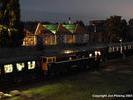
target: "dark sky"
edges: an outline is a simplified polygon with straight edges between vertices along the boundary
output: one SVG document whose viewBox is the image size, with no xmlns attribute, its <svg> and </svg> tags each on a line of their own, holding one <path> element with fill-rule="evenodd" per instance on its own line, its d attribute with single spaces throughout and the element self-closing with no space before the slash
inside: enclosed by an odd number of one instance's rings
<svg viewBox="0 0 133 100">
<path fill-rule="evenodd" d="M 133 11 L 132 13 L 133 7 L 133 0 L 20 0 L 21 7 L 22 13 L 21 11 L 22 19 L 23 20 L 40 20 L 48 21 L 67 21 L 70 16 L 73 21 L 82 19 L 85 23 L 87 23 L 92 19 L 104 19 L 112 15 L 120 15 L 124 18 L 128 19 L 133 17 Z"/>
</svg>

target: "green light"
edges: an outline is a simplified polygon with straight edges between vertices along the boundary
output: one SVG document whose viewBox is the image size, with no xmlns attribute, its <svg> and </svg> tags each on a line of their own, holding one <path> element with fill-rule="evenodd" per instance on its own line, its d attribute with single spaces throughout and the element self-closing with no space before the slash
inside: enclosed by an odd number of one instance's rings
<svg viewBox="0 0 133 100">
<path fill-rule="evenodd" d="M 64 27 L 70 31 L 70 32 L 74 33 L 75 29 L 76 29 L 76 25 L 72 24 L 66 24 L 62 26 Z"/>
<path fill-rule="evenodd" d="M 55 34 L 57 31 L 58 25 L 53 25 L 49 24 L 51 25 L 42 25 L 53 33 Z"/>
</svg>

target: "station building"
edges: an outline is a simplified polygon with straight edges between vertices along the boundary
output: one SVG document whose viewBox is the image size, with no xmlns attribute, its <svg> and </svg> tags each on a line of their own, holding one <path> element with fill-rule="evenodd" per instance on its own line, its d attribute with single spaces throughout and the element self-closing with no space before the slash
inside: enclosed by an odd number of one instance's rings
<svg viewBox="0 0 133 100">
<path fill-rule="evenodd" d="M 38 23 L 37 27 L 34 33 L 35 34 L 30 34 L 26 35 L 23 41 L 23 46 L 35 46 L 39 44 L 42 44 L 43 46 L 56 45 L 73 44 L 85 44 L 89 42 L 89 34 L 87 30 L 83 27 L 78 24 L 44 24 Z"/>
</svg>

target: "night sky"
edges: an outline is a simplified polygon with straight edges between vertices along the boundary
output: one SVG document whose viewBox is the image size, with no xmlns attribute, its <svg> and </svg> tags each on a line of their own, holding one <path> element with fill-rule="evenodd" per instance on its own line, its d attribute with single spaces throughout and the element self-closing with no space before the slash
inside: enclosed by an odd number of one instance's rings
<svg viewBox="0 0 133 100">
<path fill-rule="evenodd" d="M 67 21 L 69 16 L 70 18 L 71 16 L 72 21 L 78 20 L 82 20 L 86 23 L 90 22 L 89 21 L 89 20 L 96 19 L 105 19 L 110 16 L 113 15 L 118 15 L 122 16 L 128 20 L 129 18 L 133 18 L 133 11 L 132 13 L 133 7 L 133 0 L 20 0 L 21 7 L 22 13 L 21 11 L 22 20 L 29 20 L 50 21 L 54 22 L 61 21 Z"/>
</svg>

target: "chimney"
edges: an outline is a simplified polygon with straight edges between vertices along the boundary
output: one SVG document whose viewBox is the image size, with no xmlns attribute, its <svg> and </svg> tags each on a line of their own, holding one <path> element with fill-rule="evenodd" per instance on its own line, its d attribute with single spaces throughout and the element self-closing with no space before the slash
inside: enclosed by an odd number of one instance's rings
<svg viewBox="0 0 133 100">
<path fill-rule="evenodd" d="M 71 24 L 71 17 L 69 17 L 69 22 L 67 23 Z"/>
</svg>

